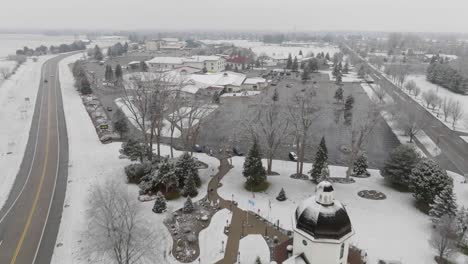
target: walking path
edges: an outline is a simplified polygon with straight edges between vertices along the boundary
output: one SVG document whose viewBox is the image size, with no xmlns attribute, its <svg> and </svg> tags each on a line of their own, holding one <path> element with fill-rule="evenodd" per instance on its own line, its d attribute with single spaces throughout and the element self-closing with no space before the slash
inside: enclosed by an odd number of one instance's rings
<svg viewBox="0 0 468 264">
<path fill-rule="evenodd" d="M 278 237 L 277 245 L 289 240 L 289 237 L 279 230 L 272 224 L 252 212 L 245 211 L 239 208 L 234 201 L 226 200 L 218 195 L 217 190 L 223 177 L 227 174 L 232 167 L 226 158 L 220 158 L 220 165 L 218 174 L 212 178 L 208 186 L 208 198 L 210 201 L 219 202 L 219 207 L 222 209 L 229 209 L 232 213 L 232 218 L 230 224 L 227 243 L 224 258 L 217 262 L 217 264 L 232 264 L 237 262 L 239 251 L 239 247 L 240 239 L 245 236 L 251 234 L 259 234 L 269 238 Z"/>
</svg>

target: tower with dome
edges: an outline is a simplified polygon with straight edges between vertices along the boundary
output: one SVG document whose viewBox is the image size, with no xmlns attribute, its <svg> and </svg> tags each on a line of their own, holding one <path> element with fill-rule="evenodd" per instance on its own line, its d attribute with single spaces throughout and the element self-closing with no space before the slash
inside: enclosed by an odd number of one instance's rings
<svg viewBox="0 0 468 264">
<path fill-rule="evenodd" d="M 344 206 L 339 201 L 335 199 L 334 189 L 331 183 L 327 181 L 323 181 L 317 185 L 315 196 L 310 197 L 297 207 L 292 218 L 294 235 L 293 234 L 292 256 L 285 261 L 284 264 L 346 264 L 348 259 L 349 241 L 354 233 L 350 219 Z"/>
</svg>

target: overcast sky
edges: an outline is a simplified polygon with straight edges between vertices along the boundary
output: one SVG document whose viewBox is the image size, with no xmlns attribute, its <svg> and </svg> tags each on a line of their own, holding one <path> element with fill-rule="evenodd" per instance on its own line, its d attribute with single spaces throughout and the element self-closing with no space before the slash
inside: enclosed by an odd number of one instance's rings
<svg viewBox="0 0 468 264">
<path fill-rule="evenodd" d="M 375 31 L 419 31 L 442 32 L 468 32 L 468 0 L 163 0 L 0 0 L 6 2 L 1 5 L 0 28 L 5 29 L 17 28 L 24 29 L 32 28 L 51 29 L 102 29 L 125 30 L 148 29 L 213 29 L 246 30 L 311 31 L 342 30 Z"/>
</svg>

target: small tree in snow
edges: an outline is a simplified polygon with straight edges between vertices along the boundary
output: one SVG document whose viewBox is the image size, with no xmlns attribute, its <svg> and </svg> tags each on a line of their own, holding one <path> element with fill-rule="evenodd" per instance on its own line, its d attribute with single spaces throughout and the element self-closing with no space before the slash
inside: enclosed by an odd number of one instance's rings
<svg viewBox="0 0 468 264">
<path fill-rule="evenodd" d="M 183 211 L 185 213 L 189 213 L 193 212 L 194 208 L 192 201 L 190 197 L 189 196 L 184 204 Z"/>
<path fill-rule="evenodd" d="M 410 145 L 400 145 L 395 149 L 391 152 L 389 156 L 385 162 L 383 169 L 381 170 L 381 174 L 385 179 L 394 184 L 407 188 L 409 187 L 410 179 L 409 177 L 413 168 L 417 165 L 420 159 L 419 155 L 414 148 Z"/>
<path fill-rule="evenodd" d="M 324 181 L 329 179 L 328 178 L 330 177 L 330 172 L 327 160 L 323 165 L 318 182 Z"/>
<path fill-rule="evenodd" d="M 438 263 L 444 263 L 443 260 L 456 250 L 456 242 L 457 238 L 456 229 L 456 225 L 454 219 L 448 216 L 443 216 L 438 223 L 434 229 L 431 236 L 430 240 L 430 244 L 437 252 L 437 259 Z"/>
<path fill-rule="evenodd" d="M 255 264 L 262 264 L 261 260 L 259 256 L 257 256 L 255 262 Z"/>
<path fill-rule="evenodd" d="M 335 90 L 334 99 L 335 99 L 337 103 L 343 102 L 343 89 L 344 88 L 341 87 L 337 88 L 336 92 Z"/>
<path fill-rule="evenodd" d="M 183 187 L 185 184 L 185 180 L 191 175 L 193 178 L 196 186 L 200 186 L 201 185 L 201 181 L 199 176 L 198 171 L 197 165 L 194 159 L 190 155 L 187 151 L 177 160 L 176 167 L 175 171 L 176 175 L 179 180 L 179 187 Z"/>
<path fill-rule="evenodd" d="M 457 235 L 459 236 L 459 243 L 465 243 L 465 237 L 468 230 L 468 209 L 466 209 L 463 205 L 457 212 L 456 219 L 455 217 Z"/>
<path fill-rule="evenodd" d="M 279 201 L 285 201 L 287 198 L 285 194 L 285 192 L 283 188 L 282 187 L 277 197 L 275 198 Z"/>
<path fill-rule="evenodd" d="M 367 161 L 367 156 L 363 151 L 358 157 L 356 160 L 354 164 L 352 176 L 357 177 L 368 177 L 371 175 L 370 174 L 367 170 L 368 166 Z"/>
<path fill-rule="evenodd" d="M 143 159 L 145 151 L 144 145 L 136 140 L 131 138 L 126 142 L 122 142 L 122 147 L 120 151 L 121 154 L 125 155 L 132 161 L 140 160 L 140 162 L 143 162 Z"/>
<path fill-rule="evenodd" d="M 163 212 L 167 209 L 165 197 L 163 196 L 161 192 L 158 192 L 156 197 L 154 205 L 152 210 L 154 213 L 158 213 L 158 214 Z"/>
<path fill-rule="evenodd" d="M 125 115 L 119 107 L 113 117 L 114 120 L 113 123 L 115 131 L 118 132 L 121 138 L 123 137 L 123 135 L 127 133 L 129 129 L 126 117 Z"/>
</svg>

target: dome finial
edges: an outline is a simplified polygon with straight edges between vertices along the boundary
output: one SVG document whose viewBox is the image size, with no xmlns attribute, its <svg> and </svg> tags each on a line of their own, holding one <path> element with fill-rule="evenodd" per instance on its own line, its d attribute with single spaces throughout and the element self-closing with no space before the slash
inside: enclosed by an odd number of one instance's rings
<svg viewBox="0 0 468 264">
<path fill-rule="evenodd" d="M 333 205 L 335 200 L 334 195 L 334 191 L 333 187 L 331 183 L 327 181 L 323 181 L 318 184 L 316 188 L 315 201 L 320 204 L 323 205 Z"/>
</svg>

